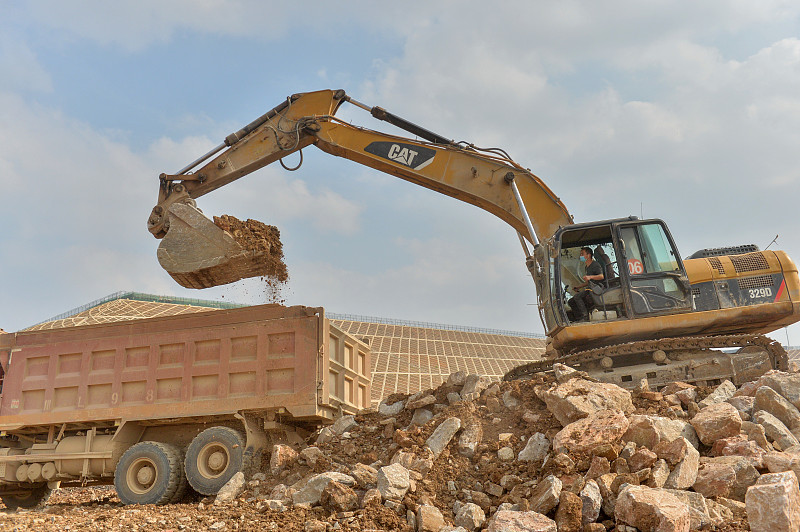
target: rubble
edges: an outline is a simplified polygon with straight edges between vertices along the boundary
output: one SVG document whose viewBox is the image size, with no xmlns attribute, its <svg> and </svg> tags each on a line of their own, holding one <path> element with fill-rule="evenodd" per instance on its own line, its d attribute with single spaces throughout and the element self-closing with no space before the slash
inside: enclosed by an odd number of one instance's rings
<svg viewBox="0 0 800 532">
<path fill-rule="evenodd" d="M 799 444 L 798 440 L 778 418 L 768 412 L 762 410 L 756 412 L 753 417 L 753 421 L 764 427 L 765 433 L 768 439 L 778 446 L 781 450 L 785 450 Z"/>
<path fill-rule="evenodd" d="M 755 485 L 748 488 L 746 496 L 746 510 L 751 529 L 775 532 L 787 532 L 800 530 L 800 491 L 798 487 L 798 477 L 791 471 L 786 472 L 766 474 L 759 478 Z"/>
<path fill-rule="evenodd" d="M 571 452 L 587 452 L 600 445 L 610 443 L 615 443 L 619 441 L 628 428 L 630 423 L 623 412 L 612 410 L 600 410 L 580 420 L 570 423 L 557 433 L 553 441 L 554 450 L 562 449 Z"/>
<path fill-rule="evenodd" d="M 796 374 L 773 372 L 736 390 L 724 383 L 714 391 L 678 382 L 658 391 L 643 384 L 631 393 L 565 368 L 559 368 L 560 381 L 542 374 L 523 381 L 492 383 L 479 375 L 453 374 L 438 388 L 413 395 L 389 397 L 375 409 L 340 418 L 299 445 L 272 445 L 252 478 L 239 474 L 219 496 L 159 507 L 122 507 L 112 489 L 96 487 L 57 489 L 47 506 L 31 511 L 0 512 L 0 528 L 25 530 L 122 529 L 222 530 L 279 529 L 284 532 L 307 530 L 392 530 L 445 532 L 487 530 L 687 530 L 700 528 L 729 531 L 752 530 L 797 530 L 797 475 L 800 471 L 800 447 L 796 447 L 797 415 Z M 92 496 L 79 503 L 79 494 L 106 493 L 100 501 Z"/>
<path fill-rule="evenodd" d="M 800 427 L 800 412 L 798 408 L 771 388 L 767 386 L 758 387 L 754 400 L 753 411 L 765 411 L 770 413 L 782 422 L 790 431 Z"/>
<path fill-rule="evenodd" d="M 689 507 L 667 491 L 641 486 L 627 486 L 620 494 L 615 505 L 615 517 L 618 522 L 641 529 L 662 532 L 688 532 L 691 528 L 691 524 Z"/>
<path fill-rule="evenodd" d="M 240 471 L 233 475 L 229 481 L 218 491 L 214 503 L 215 505 L 219 505 L 227 503 L 233 500 L 243 491 L 245 484 L 245 475 Z"/>
<path fill-rule="evenodd" d="M 702 409 L 712 405 L 721 403 L 732 397 L 736 391 L 735 385 L 730 380 L 725 380 L 710 394 L 704 399 L 699 402 L 698 406 Z"/>
<path fill-rule="evenodd" d="M 549 410 L 561 424 L 565 426 L 603 410 L 611 410 L 631 413 L 633 409 L 630 392 L 613 384 L 591 382 L 583 379 L 572 379 L 542 393 L 542 397 Z"/>
</svg>

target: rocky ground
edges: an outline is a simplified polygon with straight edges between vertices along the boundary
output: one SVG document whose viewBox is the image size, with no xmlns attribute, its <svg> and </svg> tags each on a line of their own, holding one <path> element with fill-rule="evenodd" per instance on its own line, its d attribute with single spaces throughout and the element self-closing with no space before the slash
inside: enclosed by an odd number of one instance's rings
<svg viewBox="0 0 800 532">
<path fill-rule="evenodd" d="M 800 472 L 800 374 L 774 371 L 738 389 L 727 381 L 712 390 L 676 382 L 657 392 L 642 382 L 634 392 L 595 381 L 560 365 L 554 376 L 497 384 L 477 375 L 453 374 L 441 387 L 411 396 L 389 396 L 377 410 L 344 417 L 316 434 L 302 449 L 277 444 L 265 458 L 261 470 L 248 478 L 237 473 L 215 499 L 189 496 L 185 503 L 165 506 L 121 506 L 111 487 L 74 488 L 55 491 L 46 505 L 34 510 L 0 511 L 0 530 L 265 530 L 300 531 L 360 530 L 451 531 L 630 531 L 749 530 L 777 532 L 800 530 L 800 494 L 797 477 Z"/>
</svg>

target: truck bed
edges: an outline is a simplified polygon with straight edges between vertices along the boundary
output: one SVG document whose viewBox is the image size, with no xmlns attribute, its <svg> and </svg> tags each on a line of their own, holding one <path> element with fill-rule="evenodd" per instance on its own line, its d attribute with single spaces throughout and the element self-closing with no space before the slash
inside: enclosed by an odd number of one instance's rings
<svg viewBox="0 0 800 532">
<path fill-rule="evenodd" d="M 0 334 L 0 358 L 5 374 L 0 400 L 0 431 L 40 433 L 61 425 L 94 427 L 117 424 L 121 421 L 145 421 L 158 424 L 159 420 L 170 420 L 226 417 L 245 411 L 274 413 L 295 422 L 322 424 L 342 412 L 351 413 L 370 405 L 370 352 L 367 345 L 330 324 L 321 308 L 264 305 L 228 310 L 212 310 L 195 314 L 41 331 Z"/>
</svg>

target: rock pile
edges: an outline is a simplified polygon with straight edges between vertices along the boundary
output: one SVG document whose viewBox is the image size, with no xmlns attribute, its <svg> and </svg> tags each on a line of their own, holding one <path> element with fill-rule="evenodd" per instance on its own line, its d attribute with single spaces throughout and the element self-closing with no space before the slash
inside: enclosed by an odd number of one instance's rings
<svg viewBox="0 0 800 532">
<path fill-rule="evenodd" d="M 492 531 L 680 531 L 701 530 L 793 532 L 800 530 L 800 409 L 800 374 L 773 371 L 738 388 L 727 381 L 711 389 L 678 382 L 656 391 L 643 382 L 631 392 L 611 384 L 599 383 L 565 366 L 556 366 L 553 377 L 538 375 L 529 380 L 495 383 L 477 375 L 453 374 L 438 388 L 410 396 L 392 395 L 375 409 L 342 418 L 311 436 L 299 447 L 277 444 L 266 455 L 260 472 L 247 479 L 238 474 L 217 498 L 188 505 L 172 505 L 188 515 L 163 520 L 182 530 L 193 530 L 192 522 L 207 528 L 235 530 L 246 521 L 261 529 L 316 531 L 349 530 L 394 530 L 435 532 Z"/>
<path fill-rule="evenodd" d="M 316 512 L 319 529 L 352 526 L 360 512 L 378 509 L 398 515 L 401 529 L 438 532 L 487 530 L 528 531 L 630 531 L 749 530 L 796 531 L 800 526 L 800 494 L 797 477 L 800 473 L 800 375 L 773 371 L 738 389 L 727 380 L 712 390 L 676 382 L 657 392 L 643 382 L 633 392 L 594 380 L 561 365 L 552 377 L 539 376 L 530 380 L 495 384 L 477 375 L 452 374 L 440 388 L 409 396 L 389 396 L 376 410 L 344 417 L 318 433 L 300 453 L 274 446 L 267 480 L 243 497 L 255 497 L 262 508 L 291 510 L 298 507 Z"/>
</svg>

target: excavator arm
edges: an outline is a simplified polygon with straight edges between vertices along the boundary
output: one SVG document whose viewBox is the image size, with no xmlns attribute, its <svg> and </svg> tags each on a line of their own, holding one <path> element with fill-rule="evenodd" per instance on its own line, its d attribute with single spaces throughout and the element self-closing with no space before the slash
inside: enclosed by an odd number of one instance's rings
<svg viewBox="0 0 800 532">
<path fill-rule="evenodd" d="M 550 237 L 561 227 L 572 223 L 572 218 L 564 205 L 538 177 L 516 163 L 503 150 L 478 148 L 470 144 L 454 142 L 394 115 L 379 107 L 369 107 L 348 97 L 343 91 L 326 90 L 294 95 L 252 123 L 227 137 L 223 143 L 174 175 L 161 174 L 158 202 L 147 221 L 150 232 L 163 239 L 158 251 L 160 264 L 184 287 L 206 288 L 261 274 L 258 252 L 245 249 L 228 234 L 217 227 L 196 208 L 195 199 L 269 164 L 277 161 L 312 144 L 330 154 L 343 157 L 479 207 L 502 219 L 533 244 Z M 386 121 L 415 135 L 416 140 L 351 125 L 335 117 L 336 110 L 347 101 L 370 112 L 373 117 Z"/>
</svg>

